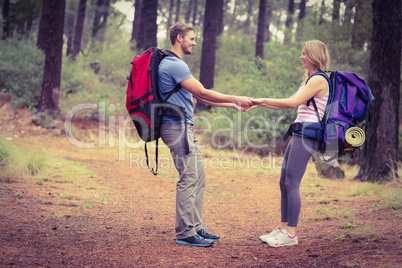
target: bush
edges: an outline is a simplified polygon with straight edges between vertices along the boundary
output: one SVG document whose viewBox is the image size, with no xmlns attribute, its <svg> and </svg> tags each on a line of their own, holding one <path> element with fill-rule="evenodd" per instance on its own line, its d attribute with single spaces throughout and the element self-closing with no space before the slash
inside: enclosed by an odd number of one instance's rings
<svg viewBox="0 0 402 268">
<path fill-rule="evenodd" d="M 0 136 L 0 183 L 3 179 L 7 180 L 15 178 L 20 178 L 25 172 L 24 161 L 22 161 L 21 154 L 18 149 L 11 143 L 4 138 L 5 137 Z"/>
<path fill-rule="evenodd" d="M 60 107 L 63 114 L 67 114 L 75 105 L 86 103 L 90 103 L 98 105 L 102 102 L 108 107 L 109 104 L 113 104 L 117 107 L 113 112 L 126 115 L 125 106 L 125 92 L 127 84 L 127 78 L 132 66 L 130 63 L 134 56 L 139 53 L 135 51 L 131 51 L 129 45 L 122 46 L 113 48 L 105 47 L 101 53 L 96 53 L 92 52 L 89 56 L 85 57 L 80 54 L 74 62 L 63 58 L 62 85 L 62 98 L 60 102 Z M 86 110 L 78 116 L 90 119 L 96 119 L 99 110 Z M 98 62 L 100 66 L 99 72 L 95 73 L 90 66 L 92 62 Z M 106 109 L 107 114 L 110 109 Z"/>
<path fill-rule="evenodd" d="M 37 49 L 35 45 L 24 40 L 10 40 L 8 39 L 0 41 L 0 91 L 10 92 L 13 96 L 16 107 L 28 107 L 30 110 L 38 105 L 40 97 L 42 85 L 44 64 L 44 54 L 41 50 Z"/>
</svg>

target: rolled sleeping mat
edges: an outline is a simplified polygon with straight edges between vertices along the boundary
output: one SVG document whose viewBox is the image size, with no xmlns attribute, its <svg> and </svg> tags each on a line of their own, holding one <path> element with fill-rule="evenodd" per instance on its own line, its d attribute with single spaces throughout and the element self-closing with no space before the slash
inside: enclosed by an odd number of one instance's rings
<svg viewBox="0 0 402 268">
<path fill-rule="evenodd" d="M 361 146 L 365 141 L 365 135 L 364 130 L 358 127 L 352 127 L 348 129 L 345 134 L 345 149 L 352 149 Z"/>
</svg>

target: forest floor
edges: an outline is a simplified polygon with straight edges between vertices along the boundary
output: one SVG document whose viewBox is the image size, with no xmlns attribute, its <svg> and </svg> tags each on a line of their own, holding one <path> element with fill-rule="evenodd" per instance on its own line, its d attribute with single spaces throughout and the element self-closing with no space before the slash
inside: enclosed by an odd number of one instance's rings
<svg viewBox="0 0 402 268">
<path fill-rule="evenodd" d="M 211 160 L 206 168 L 207 180 L 204 203 L 204 219 L 207 231 L 220 235 L 221 239 L 208 249 L 175 244 L 175 189 L 177 174 L 171 162 L 168 149 L 161 149 L 160 175 L 153 176 L 143 163 L 143 147 L 119 151 L 115 143 L 117 136 L 106 136 L 107 146 L 84 149 L 74 145 L 63 135 L 54 135 L 51 131 L 34 126 L 29 112 L 20 110 L 15 120 L 0 122 L 0 134 L 25 151 L 35 151 L 46 157 L 46 165 L 39 174 L 0 180 L 0 267 L 402 267 L 402 256 L 401 209 L 390 209 L 378 195 L 367 192 L 363 194 L 352 194 L 351 189 L 363 190 L 363 184 L 350 180 L 356 172 L 356 167 L 350 167 L 345 180 L 318 179 L 313 163 L 310 164 L 301 186 L 302 206 L 299 228 L 299 244 L 291 247 L 273 248 L 259 240 L 259 236 L 268 232 L 278 224 L 280 196 L 278 182 L 280 169 L 277 163 L 280 159 L 270 159 L 272 168 L 255 168 L 248 166 L 231 166 L 241 154 L 233 157 L 233 152 L 205 149 L 204 159 Z M 76 122 L 74 125 L 76 139 L 90 144 L 99 141 L 98 122 Z M 216 168 L 211 159 L 224 159 L 229 168 Z"/>
</svg>

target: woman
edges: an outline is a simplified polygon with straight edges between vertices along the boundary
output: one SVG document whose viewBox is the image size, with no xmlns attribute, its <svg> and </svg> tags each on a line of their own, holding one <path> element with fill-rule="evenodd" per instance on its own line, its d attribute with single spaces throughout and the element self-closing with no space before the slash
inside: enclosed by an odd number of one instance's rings
<svg viewBox="0 0 402 268">
<path fill-rule="evenodd" d="M 274 247 L 290 246 L 298 244 L 297 235 L 297 225 L 301 207 L 301 201 L 299 191 L 300 183 L 311 155 L 318 149 L 318 144 L 317 140 L 301 136 L 297 134 L 293 134 L 285 152 L 280 179 L 281 203 L 281 222 L 272 232 L 266 235 L 262 235 L 260 239 L 265 242 Z M 294 108 L 298 107 L 297 117 L 295 122 L 319 122 L 313 105 L 307 106 L 307 101 L 313 97 L 317 105 L 321 121 L 328 99 L 329 86 L 325 78 L 321 75 L 311 76 L 318 71 L 327 71 L 329 66 L 330 59 L 325 44 L 317 40 L 312 40 L 305 43 L 300 58 L 302 61 L 302 67 L 306 69 L 304 80 L 296 94 L 286 99 L 279 99 L 261 98 L 252 100 L 254 105 L 251 109 L 260 106 L 270 109 L 282 110 Z"/>
</svg>

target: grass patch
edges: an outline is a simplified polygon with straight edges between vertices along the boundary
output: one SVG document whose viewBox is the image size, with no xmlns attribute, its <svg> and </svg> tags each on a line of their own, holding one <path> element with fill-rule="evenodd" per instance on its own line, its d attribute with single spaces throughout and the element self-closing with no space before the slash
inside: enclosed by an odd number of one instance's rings
<svg viewBox="0 0 402 268">
<path fill-rule="evenodd" d="M 345 209 L 339 210 L 338 207 L 332 204 L 324 205 L 326 204 L 319 204 L 317 208 L 312 212 L 312 216 L 308 219 L 310 220 L 314 220 L 318 221 L 336 219 L 344 218 L 345 219 L 350 217 L 353 213 L 352 211 Z"/>
<path fill-rule="evenodd" d="M 12 178 L 17 179 L 23 177 L 26 173 L 26 168 L 24 165 L 24 161 L 21 151 L 12 143 L 2 136 L 0 136 L 0 181 L 6 181 Z"/>
<path fill-rule="evenodd" d="M 379 233 L 373 230 L 372 229 L 370 225 L 366 225 L 365 227 L 361 228 L 360 228 L 354 232 L 351 233 L 352 237 L 355 241 L 366 241 L 377 242 L 381 241 L 381 237 Z"/>
<path fill-rule="evenodd" d="M 46 162 L 46 158 L 44 154 L 40 154 L 35 151 L 33 151 L 28 154 L 26 162 L 26 166 L 28 170 L 29 174 L 34 175 L 38 174 L 45 166 Z"/>
<path fill-rule="evenodd" d="M 349 223 L 346 223 L 342 224 L 341 228 L 344 229 L 355 228 L 358 226 L 355 224 Z"/>
<path fill-rule="evenodd" d="M 377 200 L 381 203 L 371 205 L 370 207 L 373 212 L 382 209 L 387 209 L 396 210 L 400 211 L 402 207 L 402 188 L 398 182 L 394 182 L 386 184 L 382 184 L 365 182 L 363 183 L 358 183 L 354 185 L 351 189 L 351 195 L 355 197 L 358 196 L 364 196 L 371 200 Z"/>
<path fill-rule="evenodd" d="M 383 189 L 385 185 L 384 184 L 380 184 L 364 182 L 365 183 L 359 183 L 352 186 L 351 191 L 352 196 L 367 196 L 369 197 L 375 195 L 379 195 Z"/>
</svg>

